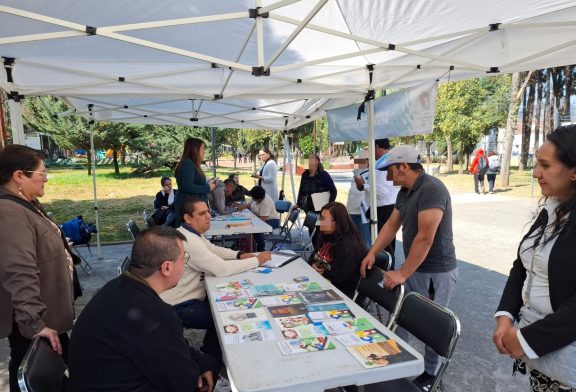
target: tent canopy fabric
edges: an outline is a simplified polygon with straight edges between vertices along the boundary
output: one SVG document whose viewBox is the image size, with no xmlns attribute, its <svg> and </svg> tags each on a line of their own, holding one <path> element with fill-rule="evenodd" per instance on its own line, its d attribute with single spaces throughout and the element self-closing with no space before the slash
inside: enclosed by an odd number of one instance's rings
<svg viewBox="0 0 576 392">
<path fill-rule="evenodd" d="M 293 128 L 324 114 L 326 110 L 361 101 L 370 90 L 401 88 L 436 80 L 455 80 L 493 74 L 529 70 L 576 63 L 576 2 L 563 0 L 453 0 L 415 1 L 389 0 L 227 0 L 193 1 L 189 0 L 120 2 L 113 0 L 0 0 L 0 55 L 3 59 L 5 72 L 0 69 L 0 87 L 25 96 L 52 95 L 62 97 L 81 114 L 87 115 L 88 105 L 92 104 L 92 118 L 99 121 L 121 121 L 157 124 L 166 123 L 204 126 L 279 129 Z"/>
</svg>

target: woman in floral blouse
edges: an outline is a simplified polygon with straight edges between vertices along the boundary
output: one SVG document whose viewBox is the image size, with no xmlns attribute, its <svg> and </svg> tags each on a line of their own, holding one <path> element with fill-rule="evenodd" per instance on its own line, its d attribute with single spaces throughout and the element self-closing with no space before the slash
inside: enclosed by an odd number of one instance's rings
<svg viewBox="0 0 576 392">
<path fill-rule="evenodd" d="M 332 202 L 325 205 L 320 212 L 320 224 L 319 228 L 320 234 L 315 243 L 314 251 L 309 260 L 313 268 L 327 279 L 337 288 L 352 299 L 360 277 L 359 268 L 361 262 L 367 252 L 364 242 L 358 230 L 351 220 L 345 206 L 338 202 Z"/>
</svg>

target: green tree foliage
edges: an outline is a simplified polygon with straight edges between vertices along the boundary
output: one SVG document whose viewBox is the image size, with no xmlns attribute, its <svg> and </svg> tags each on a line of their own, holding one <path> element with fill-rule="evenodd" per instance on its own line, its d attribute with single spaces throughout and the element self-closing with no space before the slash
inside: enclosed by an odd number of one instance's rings
<svg viewBox="0 0 576 392">
<path fill-rule="evenodd" d="M 434 125 L 434 139 L 440 140 L 444 139 L 446 143 L 449 166 L 450 162 L 452 146 L 457 149 L 461 158 L 472 152 L 482 136 L 488 133 L 491 129 L 501 126 L 505 123 L 509 96 L 509 75 L 453 82 L 439 86 Z"/>
</svg>

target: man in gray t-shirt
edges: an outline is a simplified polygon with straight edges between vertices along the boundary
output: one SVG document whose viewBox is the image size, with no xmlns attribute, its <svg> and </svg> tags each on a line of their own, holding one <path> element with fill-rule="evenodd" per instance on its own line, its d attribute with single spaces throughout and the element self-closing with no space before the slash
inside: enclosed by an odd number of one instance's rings
<svg viewBox="0 0 576 392">
<path fill-rule="evenodd" d="M 434 288 L 434 301 L 443 306 L 447 306 L 455 286 L 457 277 L 457 263 L 453 241 L 451 200 L 448 190 L 440 180 L 425 173 L 421 164 L 418 150 L 412 146 L 402 145 L 391 150 L 384 168 L 387 172 L 388 180 L 401 187 L 393 213 L 380 232 L 374 244 L 361 264 L 361 274 L 364 278 L 367 269 L 371 269 L 374 264 L 376 255 L 387 246 L 397 232 L 402 226 L 405 262 L 398 270 L 385 273 L 384 284 L 390 290 L 400 284 L 405 284 L 407 293 L 414 291 L 430 298 L 430 286 Z M 425 372 L 413 381 L 423 389 L 430 384 L 440 365 L 440 357 L 430 348 L 426 346 L 425 359 Z"/>
</svg>

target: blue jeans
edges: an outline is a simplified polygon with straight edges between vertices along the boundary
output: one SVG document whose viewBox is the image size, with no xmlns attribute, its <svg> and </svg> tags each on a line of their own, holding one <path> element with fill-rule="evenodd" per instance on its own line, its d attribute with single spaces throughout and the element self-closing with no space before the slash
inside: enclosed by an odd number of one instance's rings
<svg viewBox="0 0 576 392">
<path fill-rule="evenodd" d="M 356 215 L 356 214 L 352 215 L 352 213 L 350 216 L 352 221 L 359 231 L 364 241 L 367 248 L 370 249 L 371 245 L 371 241 L 370 226 L 368 223 L 362 223 L 362 219 L 360 214 Z"/>
<path fill-rule="evenodd" d="M 257 251 L 260 252 L 265 250 L 265 238 L 264 233 L 254 233 L 253 236 L 255 243 L 256 241 Z M 270 219 L 265 222 L 269 225 L 274 229 L 279 227 L 280 225 L 280 220 L 278 219 Z"/>
<path fill-rule="evenodd" d="M 196 300 L 191 300 L 175 305 L 174 308 L 178 316 L 182 322 L 185 328 L 200 329 L 205 329 L 206 333 L 204 337 L 203 344 L 201 349 L 204 353 L 209 354 L 221 362 L 222 354 L 218 338 L 208 300 L 207 297 L 204 301 Z"/>
</svg>

